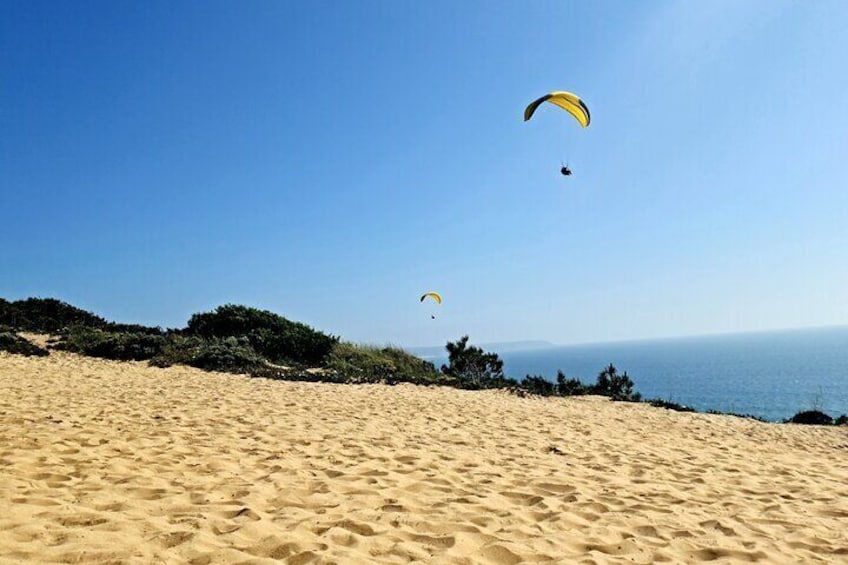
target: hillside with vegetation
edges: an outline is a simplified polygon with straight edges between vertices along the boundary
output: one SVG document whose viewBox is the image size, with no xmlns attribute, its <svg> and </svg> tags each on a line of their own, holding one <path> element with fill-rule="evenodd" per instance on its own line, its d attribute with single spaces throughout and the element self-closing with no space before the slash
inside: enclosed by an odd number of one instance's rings
<svg viewBox="0 0 848 565">
<path fill-rule="evenodd" d="M 145 361 L 156 367 L 184 365 L 207 370 L 249 375 L 262 378 L 356 384 L 361 383 L 440 385 L 472 390 L 501 388 L 520 395 L 555 396 L 600 395 L 615 401 L 647 402 L 656 407 L 680 411 L 694 411 L 689 407 L 659 399 L 643 400 L 626 371 L 621 374 L 612 363 L 600 371 L 595 384 L 586 384 L 559 371 L 554 381 L 538 375 L 526 375 L 521 381 L 505 376 L 502 361 L 498 355 L 469 344 L 468 335 L 446 345 L 448 363 L 437 369 L 434 364 L 397 347 L 381 347 L 351 343 L 275 313 L 241 305 L 225 304 L 212 311 L 193 314 L 184 328 L 172 329 L 111 322 L 100 316 L 53 298 L 31 298 L 11 302 L 0 298 L 0 351 L 24 355 L 46 356 L 50 349 L 74 352 L 89 356 L 122 361 Z M 821 425 L 846 423 L 846 417 L 833 418 L 817 411 L 796 414 L 790 422 Z M 27 339 L 22 333 L 49 335 L 47 350 Z"/>
<path fill-rule="evenodd" d="M 100 316 L 53 298 L 31 298 L 11 302 L 0 298 L 0 349 L 14 353 L 47 354 L 46 350 L 28 342 L 20 333 L 50 334 L 49 348 L 114 360 L 146 361 L 155 366 L 186 365 L 203 369 L 282 379 L 361 383 L 370 382 L 436 384 L 447 384 L 451 379 L 440 373 L 434 365 L 395 347 L 377 347 L 354 344 L 268 311 L 241 305 L 223 305 L 212 311 L 194 314 L 184 328 L 172 329 L 111 322 Z"/>
</svg>

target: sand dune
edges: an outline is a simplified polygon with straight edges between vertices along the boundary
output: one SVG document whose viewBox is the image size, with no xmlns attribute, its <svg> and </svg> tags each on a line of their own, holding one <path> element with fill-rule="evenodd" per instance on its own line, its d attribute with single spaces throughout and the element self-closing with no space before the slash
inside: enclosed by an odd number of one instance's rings
<svg viewBox="0 0 848 565">
<path fill-rule="evenodd" d="M 547 399 L 519 398 L 502 392 L 469 392 L 433 387 L 287 383 L 180 368 L 156 369 L 141 363 L 118 363 L 53 352 L 48 358 L 27 358 L 0 353 L 0 521 L 0 562 L 156 563 L 404 563 L 412 561 L 440 563 L 690 563 L 694 562 L 831 563 L 848 561 L 848 429 L 771 425 L 731 417 L 674 413 L 641 405 L 612 403 L 600 398 Z"/>
</svg>

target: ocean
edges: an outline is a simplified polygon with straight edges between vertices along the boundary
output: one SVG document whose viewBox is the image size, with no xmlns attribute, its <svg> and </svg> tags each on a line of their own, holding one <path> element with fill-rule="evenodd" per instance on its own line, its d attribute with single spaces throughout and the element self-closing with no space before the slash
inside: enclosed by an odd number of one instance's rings
<svg viewBox="0 0 848 565">
<path fill-rule="evenodd" d="M 699 411 L 716 410 L 755 415 L 771 421 L 783 420 L 802 410 L 819 409 L 834 417 L 848 413 L 848 327 L 838 327 L 708 336 L 551 347 L 499 353 L 507 375 L 519 379 L 528 374 L 541 376 L 553 381 L 559 368 L 569 377 L 576 377 L 585 383 L 594 383 L 598 373 L 612 362 L 620 372 L 626 371 L 635 384 L 634 389 L 647 398 L 659 398 L 691 406 Z M 438 365 L 447 361 L 445 356 L 429 359 Z"/>
</svg>

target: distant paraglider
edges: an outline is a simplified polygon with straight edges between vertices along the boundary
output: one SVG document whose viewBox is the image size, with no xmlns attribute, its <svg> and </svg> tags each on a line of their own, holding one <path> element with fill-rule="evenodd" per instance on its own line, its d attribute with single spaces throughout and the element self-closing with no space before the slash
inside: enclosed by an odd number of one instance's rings
<svg viewBox="0 0 848 565">
<path fill-rule="evenodd" d="M 530 120 L 539 106 L 546 102 L 553 104 L 561 108 L 573 116 L 583 128 L 590 126 L 591 116 L 588 108 L 582 100 L 576 95 L 572 93 L 563 91 L 556 91 L 545 95 L 535 100 L 526 107 L 524 114 L 524 121 Z M 564 176 L 571 176 L 572 172 L 567 165 L 561 165 L 560 173 Z"/>
<path fill-rule="evenodd" d="M 426 298 L 430 297 L 431 298 L 439 304 L 442 304 L 442 298 L 440 294 L 436 292 L 428 292 L 424 294 L 420 297 L 420 302 L 423 302 Z"/>
<path fill-rule="evenodd" d="M 430 292 L 423 294 L 420 298 L 420 302 L 424 302 L 426 298 L 430 298 L 438 304 L 441 305 L 442 303 L 442 298 L 440 294 L 436 292 Z M 435 315 L 431 313 L 431 319 L 435 319 Z"/>
</svg>

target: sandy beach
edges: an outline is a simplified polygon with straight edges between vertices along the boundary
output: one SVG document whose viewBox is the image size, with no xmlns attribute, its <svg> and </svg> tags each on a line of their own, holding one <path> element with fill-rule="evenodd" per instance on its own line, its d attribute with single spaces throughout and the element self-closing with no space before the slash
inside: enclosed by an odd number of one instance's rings
<svg viewBox="0 0 848 565">
<path fill-rule="evenodd" d="M 599 398 L 521 398 L 502 391 L 471 392 L 438 387 L 314 384 L 265 380 L 178 367 L 160 369 L 55 352 L 43 359 L 0 353 L 0 538 L 0 561 L 7 563 L 52 562 L 143 563 L 465 563 L 691 563 L 695 562 L 848 563 L 848 429 L 767 424 L 735 417 L 680 413 Z"/>
</svg>

